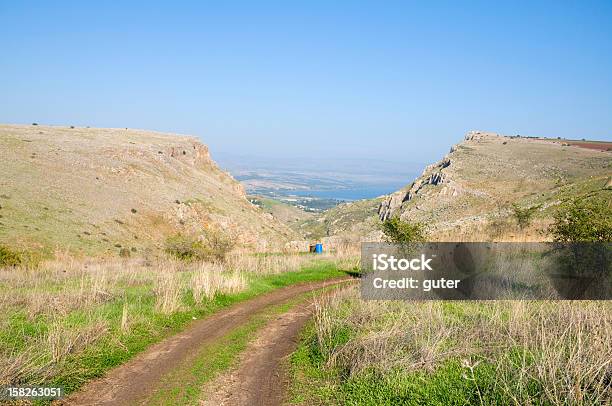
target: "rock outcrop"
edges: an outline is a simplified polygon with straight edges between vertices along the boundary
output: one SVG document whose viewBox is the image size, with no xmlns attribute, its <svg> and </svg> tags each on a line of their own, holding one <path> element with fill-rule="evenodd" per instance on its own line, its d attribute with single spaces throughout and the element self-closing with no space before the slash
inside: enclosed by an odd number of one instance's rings
<svg viewBox="0 0 612 406">
<path fill-rule="evenodd" d="M 392 217 L 395 213 L 399 211 L 404 203 L 410 201 L 422 192 L 423 189 L 428 185 L 441 187 L 439 193 L 445 195 L 456 196 L 463 190 L 460 185 L 453 181 L 450 176 L 447 169 L 450 167 L 452 162 L 451 157 L 456 148 L 440 161 L 434 164 L 427 166 L 423 172 L 407 189 L 396 192 L 388 196 L 380 205 L 378 211 L 379 220 L 384 221 Z"/>
</svg>

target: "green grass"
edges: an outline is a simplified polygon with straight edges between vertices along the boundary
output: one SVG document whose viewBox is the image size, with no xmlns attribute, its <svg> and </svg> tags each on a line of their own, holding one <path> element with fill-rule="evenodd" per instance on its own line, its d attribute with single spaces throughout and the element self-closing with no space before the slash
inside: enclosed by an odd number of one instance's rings
<svg viewBox="0 0 612 406">
<path fill-rule="evenodd" d="M 155 298 L 147 284 L 126 286 L 121 296 L 88 310 L 74 309 L 61 318 L 62 331 L 79 331 L 101 320 L 106 326 L 107 331 L 99 338 L 65 359 L 59 367 L 59 374 L 44 383 L 63 386 L 68 394 L 77 389 L 89 380 L 100 376 L 110 369 L 125 362 L 152 344 L 180 331 L 195 318 L 200 319 L 231 305 L 280 288 L 302 282 L 318 281 L 346 275 L 331 262 L 320 261 L 299 271 L 263 276 L 254 276 L 249 279 L 247 289 L 237 294 L 215 296 L 213 300 L 195 304 L 191 295 L 184 295 L 181 310 L 166 316 L 155 311 Z M 19 353 L 33 338 L 46 336 L 51 325 L 58 321 L 48 316 L 28 317 L 24 310 L 15 309 L 11 314 L 7 314 L 0 319 L 0 351 L 7 353 Z M 128 309 L 128 314 L 134 319 L 127 332 L 121 332 L 121 321 L 124 304 Z M 49 355 L 42 354 L 44 359 L 48 359 Z M 22 384 L 28 384 L 27 379 Z"/>
<path fill-rule="evenodd" d="M 315 338 L 312 322 L 304 331 L 298 348 L 291 358 L 291 366 L 292 382 L 290 390 L 290 404 L 381 405 L 433 405 L 512 404 L 511 400 L 502 388 L 496 385 L 496 371 L 494 365 L 481 358 L 472 372 L 462 364 L 461 360 L 455 358 L 444 361 L 432 371 L 421 370 L 406 372 L 399 368 L 383 373 L 367 371 L 349 377 L 345 372 L 326 367 L 325 358 L 321 353 Z M 529 389 L 534 393 L 543 390 L 536 383 Z M 336 345 L 341 345 L 341 341 L 347 341 L 349 336 L 337 338 Z"/>
</svg>

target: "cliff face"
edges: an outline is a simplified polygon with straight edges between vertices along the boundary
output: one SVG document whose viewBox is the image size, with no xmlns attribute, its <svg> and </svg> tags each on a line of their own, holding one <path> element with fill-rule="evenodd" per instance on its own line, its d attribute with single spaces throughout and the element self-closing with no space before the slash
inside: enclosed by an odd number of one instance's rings
<svg viewBox="0 0 612 406">
<path fill-rule="evenodd" d="M 540 206 L 537 216 L 542 222 L 549 221 L 555 206 L 568 197 L 589 193 L 610 193 L 604 187 L 612 172 L 612 152 L 601 145 L 596 149 L 571 145 L 567 142 L 560 140 L 503 136 L 499 134 L 471 131 L 439 161 L 426 167 L 421 175 L 404 188 L 381 199 L 372 218 L 366 216 L 366 212 L 359 218 L 360 224 L 351 224 L 343 229 L 333 229 L 336 234 L 351 233 L 351 230 L 359 230 L 362 238 L 376 239 L 376 231 L 381 221 L 397 216 L 405 220 L 425 223 L 434 238 L 453 238 L 454 233 L 470 229 L 488 227 L 501 219 L 511 224 L 512 203 L 522 206 Z M 359 206 L 346 205 L 323 215 L 323 223 L 333 224 L 348 213 L 354 213 Z M 367 203 L 361 202 L 360 206 L 371 207 Z"/>
<path fill-rule="evenodd" d="M 230 235 L 240 245 L 257 249 L 264 249 L 282 245 L 285 240 L 294 238 L 296 234 L 247 201 L 242 186 L 212 160 L 207 147 L 195 138 L 140 130 L 1 125 L 0 130 L 0 206 L 0 243 L 26 248 L 54 249 L 58 247 L 94 254 L 107 252 L 115 253 L 122 247 L 138 249 L 161 249 L 166 237 L 178 233 L 201 234 L 205 228 L 214 228 Z"/>
<path fill-rule="evenodd" d="M 471 132 L 466 135 L 463 143 L 451 147 L 449 154 L 439 161 L 426 167 L 421 175 L 405 189 L 401 190 L 390 195 L 379 206 L 378 214 L 381 221 L 388 219 L 397 213 L 401 211 L 403 204 L 412 200 L 428 190 L 427 186 L 440 186 L 437 194 L 443 197 L 447 197 L 454 198 L 467 191 L 464 187 L 454 179 L 454 168 L 450 168 L 454 159 L 461 159 L 459 154 L 456 153 L 458 149 L 465 147 L 469 141 L 484 141 L 490 138 L 500 137 L 495 134 L 476 132 Z"/>
</svg>

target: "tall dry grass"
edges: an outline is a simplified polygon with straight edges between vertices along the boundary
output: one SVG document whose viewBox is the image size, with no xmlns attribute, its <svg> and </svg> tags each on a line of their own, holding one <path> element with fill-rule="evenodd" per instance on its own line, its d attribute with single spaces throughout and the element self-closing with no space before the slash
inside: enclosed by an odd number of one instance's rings
<svg viewBox="0 0 612 406">
<path fill-rule="evenodd" d="M 129 333 L 134 322 L 147 322 L 141 313 L 143 304 L 152 303 L 152 312 L 168 316 L 189 306 L 189 296 L 197 305 L 214 299 L 216 295 L 238 293 L 248 288 L 250 280 L 259 276 L 299 270 L 315 259 L 310 255 L 254 255 L 246 253 L 231 253 L 225 263 L 186 263 L 170 258 L 144 259 L 132 258 L 92 259 L 75 257 L 66 252 L 57 252 L 55 258 L 32 267 L 0 269 L 0 385 L 26 382 L 30 384 L 44 383 L 58 374 L 67 359 L 81 352 L 101 338 L 116 337 Z M 109 321 L 109 308 L 116 308 L 117 317 Z M 69 316 L 77 313 L 80 323 L 72 323 Z"/>
<path fill-rule="evenodd" d="M 463 360 L 467 380 L 476 363 L 485 362 L 495 367 L 497 389 L 513 404 L 610 404 L 612 397 L 612 304 L 608 302 L 531 301 L 459 302 L 422 302 L 364 301 L 359 298 L 357 290 L 352 289 L 329 296 L 316 304 L 314 320 L 318 345 L 329 367 L 338 369 L 348 375 L 357 375 L 365 371 L 375 370 L 383 374 L 400 370 L 405 373 L 421 370 L 431 371 L 449 359 Z M 346 343 L 336 341 L 341 331 L 345 335 L 348 330 L 350 338 Z M 532 396 L 534 383 L 542 388 L 536 399 Z"/>
<path fill-rule="evenodd" d="M 235 270 L 231 272 L 223 273 L 219 264 L 203 264 L 192 274 L 191 284 L 193 292 L 193 296 L 196 303 L 201 303 L 205 300 L 212 300 L 218 294 L 231 294 L 238 293 L 247 288 L 247 281 L 242 270 Z"/>
</svg>

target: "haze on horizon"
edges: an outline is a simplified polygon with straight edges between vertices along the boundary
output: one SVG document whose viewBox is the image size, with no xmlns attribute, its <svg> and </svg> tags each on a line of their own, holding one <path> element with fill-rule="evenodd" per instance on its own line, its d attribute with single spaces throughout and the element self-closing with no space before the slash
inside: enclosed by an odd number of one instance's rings
<svg viewBox="0 0 612 406">
<path fill-rule="evenodd" d="M 612 3 L 606 0 L 568 4 L 549 2 L 514 4 L 477 2 L 466 5 L 447 3 L 363 2 L 359 3 L 205 2 L 106 4 L 55 2 L 3 2 L 0 6 L 0 34 L 2 91 L 0 95 L 0 122 L 11 123 L 140 128 L 198 135 L 220 157 L 250 156 L 265 160 L 298 160 L 308 156 L 312 162 L 358 162 L 368 159 L 410 164 L 423 164 L 437 160 L 471 128 L 508 134 L 612 140 Z"/>
</svg>

